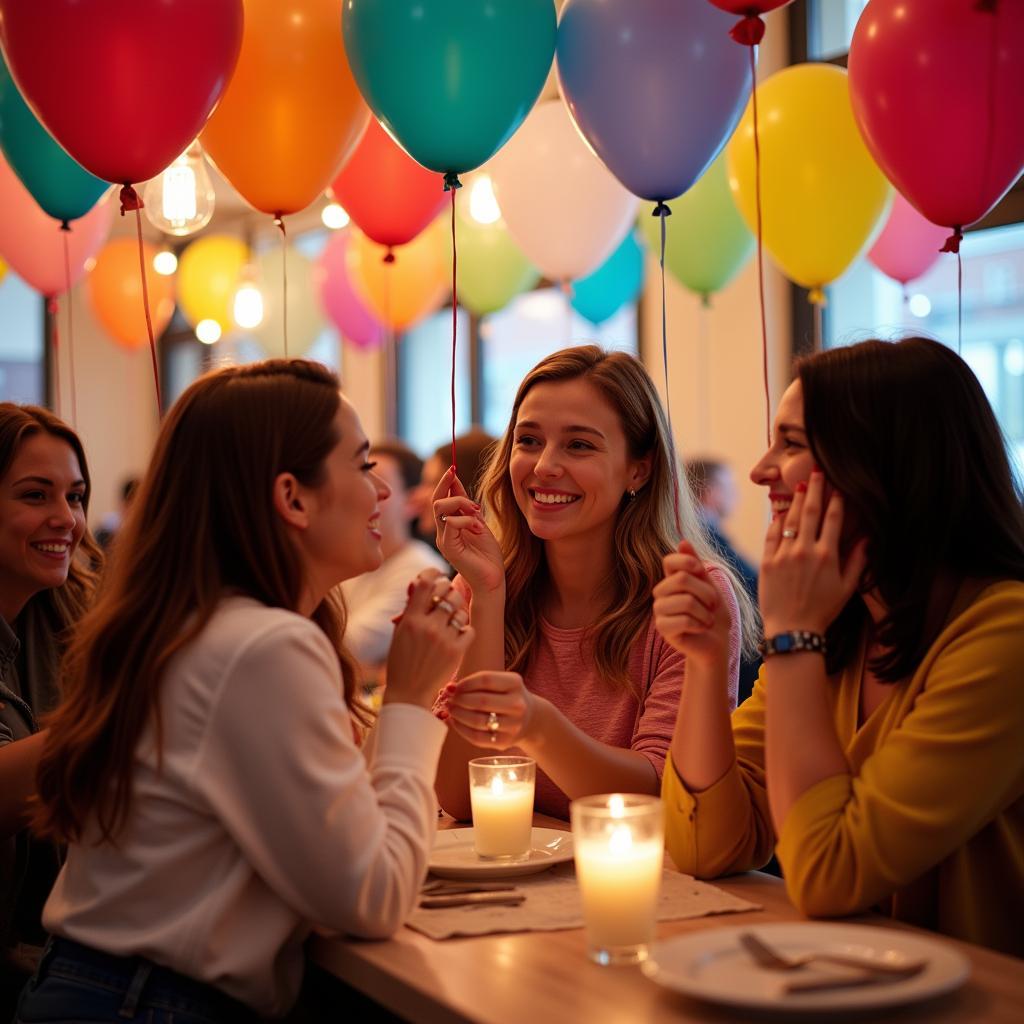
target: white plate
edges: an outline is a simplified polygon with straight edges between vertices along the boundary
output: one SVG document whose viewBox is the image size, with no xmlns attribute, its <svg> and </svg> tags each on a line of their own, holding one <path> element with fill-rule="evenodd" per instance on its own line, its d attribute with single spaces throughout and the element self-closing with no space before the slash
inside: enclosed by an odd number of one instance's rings
<svg viewBox="0 0 1024 1024">
<path fill-rule="evenodd" d="M 530 855 L 521 862 L 505 863 L 483 860 L 474 851 L 473 828 L 461 828 L 438 831 L 429 862 L 429 869 L 432 874 L 445 878 L 500 878 L 527 875 L 543 871 L 556 864 L 573 859 L 572 834 L 565 831 L 534 827 L 532 831 Z"/>
<path fill-rule="evenodd" d="M 961 985 L 969 974 L 969 961 L 948 942 L 901 930 L 850 924 L 806 922 L 732 926 L 684 934 L 654 944 L 643 970 L 649 978 L 668 988 L 705 1001 L 735 1007 L 791 1012 L 881 1008 L 919 1001 L 951 991 Z M 739 944 L 738 935 L 750 931 L 783 955 L 797 955 L 818 950 L 869 957 L 884 957 L 891 962 L 927 960 L 926 968 L 913 977 L 860 987 L 787 994 L 781 988 L 782 971 L 759 967 Z M 801 968 L 801 972 L 834 972 L 838 969 L 822 964 Z"/>
</svg>

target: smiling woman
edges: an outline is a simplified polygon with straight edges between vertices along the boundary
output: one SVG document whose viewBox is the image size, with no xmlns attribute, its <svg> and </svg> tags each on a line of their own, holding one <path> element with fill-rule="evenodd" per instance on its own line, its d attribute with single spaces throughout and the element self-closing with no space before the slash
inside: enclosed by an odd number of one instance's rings
<svg viewBox="0 0 1024 1024">
<path fill-rule="evenodd" d="M 81 616 L 92 594 L 94 578 L 91 566 L 102 557 L 85 528 L 90 480 L 81 441 L 69 427 L 43 408 L 0 403 L 0 746 L 6 747 L 0 782 L 0 913 L 0 1018 L 9 1006 L 9 993 L 19 987 L 44 938 L 40 920 L 42 901 L 57 872 L 58 862 L 55 846 L 34 840 L 24 828 L 41 742 L 29 738 L 38 732 L 38 716 L 53 709 L 59 697 L 58 665 L 69 627 Z"/>
<path fill-rule="evenodd" d="M 519 386 L 508 428 L 493 456 L 482 485 L 483 510 L 468 500 L 458 480 L 447 474 L 435 494 L 439 547 L 460 574 L 456 586 L 471 597 L 476 641 L 438 711 L 451 726 L 436 783 L 442 806 L 456 817 L 469 817 L 466 763 L 477 747 L 518 747 L 538 761 L 536 810 L 566 819 L 570 798 L 610 791 L 657 793 L 685 671 L 684 659 L 656 634 L 651 613 L 651 588 L 661 575 L 661 559 L 677 546 L 670 447 L 665 416 L 651 378 L 638 360 L 624 353 L 583 346 L 562 350 L 541 361 Z M 741 626 L 737 591 L 726 568 L 715 565 L 686 489 L 679 501 L 682 532 L 702 559 L 729 619 L 727 687 L 735 704 Z M 475 670 L 510 669 L 480 677 Z"/>
</svg>

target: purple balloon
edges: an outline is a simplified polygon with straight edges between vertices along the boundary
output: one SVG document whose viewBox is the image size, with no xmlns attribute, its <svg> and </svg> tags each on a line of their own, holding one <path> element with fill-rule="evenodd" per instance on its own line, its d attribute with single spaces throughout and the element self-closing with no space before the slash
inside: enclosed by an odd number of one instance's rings
<svg viewBox="0 0 1024 1024">
<path fill-rule="evenodd" d="M 351 232 L 340 231 L 334 234 L 323 251 L 316 265 L 316 277 L 319 295 L 324 312 L 339 331 L 344 340 L 365 351 L 381 346 L 385 337 L 385 328 L 369 311 L 349 282 L 346 264 L 346 252 L 351 240 Z"/>
<path fill-rule="evenodd" d="M 627 189 L 646 200 L 663 201 L 679 196 L 697 181 L 725 145 L 740 119 L 752 90 L 748 50 L 735 44 L 728 33 L 736 18 L 697 0 L 568 0 L 561 15 L 557 39 L 557 65 L 562 92 L 579 129 L 605 164 Z"/>
</svg>

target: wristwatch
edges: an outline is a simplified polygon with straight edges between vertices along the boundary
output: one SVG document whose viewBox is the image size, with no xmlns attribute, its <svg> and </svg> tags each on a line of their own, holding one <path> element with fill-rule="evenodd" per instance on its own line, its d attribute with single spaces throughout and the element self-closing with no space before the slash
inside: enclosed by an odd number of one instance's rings
<svg viewBox="0 0 1024 1024">
<path fill-rule="evenodd" d="M 808 652 L 826 654 L 826 641 L 823 635 L 806 630 L 796 630 L 781 633 L 766 639 L 757 646 L 763 659 L 775 655 Z"/>
</svg>

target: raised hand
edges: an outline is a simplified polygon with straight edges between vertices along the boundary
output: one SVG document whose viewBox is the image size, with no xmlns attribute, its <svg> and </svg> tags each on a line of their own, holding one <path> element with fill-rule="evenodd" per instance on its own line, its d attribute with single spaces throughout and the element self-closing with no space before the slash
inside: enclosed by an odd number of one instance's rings
<svg viewBox="0 0 1024 1024">
<path fill-rule="evenodd" d="M 472 744 L 489 749 L 503 749 L 522 744 L 531 738 L 531 731 L 536 723 L 536 706 L 539 699 L 527 690 L 519 673 L 503 671 L 481 671 L 447 685 L 443 693 L 444 705 L 441 716 L 455 732 Z"/>
<path fill-rule="evenodd" d="M 859 540 L 842 564 L 840 548 L 843 520 L 843 499 L 836 490 L 825 498 L 824 474 L 814 470 L 808 483 L 797 485 L 792 503 L 785 516 L 774 519 L 767 532 L 759 581 L 759 599 L 766 637 L 793 630 L 805 630 L 823 634 L 855 591 L 866 567 L 866 540 Z"/>
<path fill-rule="evenodd" d="M 440 480 L 432 497 L 438 549 L 466 582 L 476 596 L 504 589 L 505 576 L 503 559 L 498 543 L 484 522 L 479 505 L 472 501 L 451 467 Z"/>
<path fill-rule="evenodd" d="M 705 660 L 728 659 L 732 617 L 728 606 L 691 544 L 683 539 L 677 551 L 663 557 L 665 577 L 653 588 L 653 610 L 656 627 L 666 641 L 689 658 Z"/>
<path fill-rule="evenodd" d="M 451 582 L 434 568 L 420 573 L 411 585 L 407 607 L 397 623 L 387 663 L 387 684 L 384 694 L 384 703 L 395 702 L 410 703 L 429 708 L 443 685 L 453 677 L 474 636 L 463 597 L 451 586 Z"/>
</svg>

